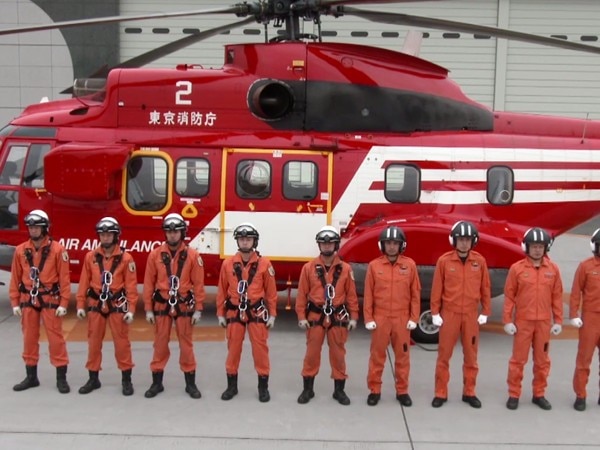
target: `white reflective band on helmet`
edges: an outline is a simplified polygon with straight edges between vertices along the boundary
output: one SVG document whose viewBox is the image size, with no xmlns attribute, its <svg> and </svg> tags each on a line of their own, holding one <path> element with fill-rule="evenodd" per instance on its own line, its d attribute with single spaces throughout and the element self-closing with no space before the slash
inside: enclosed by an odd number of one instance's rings
<svg viewBox="0 0 600 450">
<path fill-rule="evenodd" d="M 591 237 L 590 244 L 591 249 L 593 253 L 596 253 L 599 245 L 600 245 L 600 228 L 599 228 L 594 231 L 594 232 Z"/>
</svg>

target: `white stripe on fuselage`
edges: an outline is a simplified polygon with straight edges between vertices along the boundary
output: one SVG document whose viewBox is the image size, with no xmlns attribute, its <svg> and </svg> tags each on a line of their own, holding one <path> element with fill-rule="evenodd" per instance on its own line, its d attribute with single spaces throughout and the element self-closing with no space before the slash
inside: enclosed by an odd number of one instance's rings
<svg viewBox="0 0 600 450">
<path fill-rule="evenodd" d="M 385 178 L 384 166 L 386 161 L 410 161 L 415 163 L 431 161 L 456 162 L 493 162 L 493 164 L 510 166 L 512 162 L 531 162 L 600 163 L 600 151 L 592 150 L 505 148 L 441 147 L 382 147 L 376 146 L 371 149 L 355 173 L 347 188 L 335 205 L 332 216 L 332 225 L 339 227 L 345 227 L 361 204 L 389 204 L 384 195 L 383 189 L 371 189 L 373 183 L 383 183 Z M 552 202 L 575 202 L 600 201 L 600 190 L 594 189 L 552 189 L 515 190 L 513 203 Z M 572 169 L 532 169 L 513 169 L 516 182 L 583 182 L 600 181 L 600 170 Z M 432 204 L 480 204 L 487 203 L 486 191 L 421 191 L 419 203 Z M 486 170 L 481 169 L 421 169 L 422 181 L 486 181 Z"/>
</svg>

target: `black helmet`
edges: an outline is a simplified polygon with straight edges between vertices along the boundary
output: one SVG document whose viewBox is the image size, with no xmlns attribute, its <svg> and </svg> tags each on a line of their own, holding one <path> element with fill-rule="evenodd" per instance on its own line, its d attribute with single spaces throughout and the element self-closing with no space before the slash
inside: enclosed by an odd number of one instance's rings
<svg viewBox="0 0 600 450">
<path fill-rule="evenodd" d="M 40 209 L 36 209 L 31 211 L 30 213 L 25 216 L 24 221 L 27 226 L 41 226 L 43 229 L 43 233 L 47 233 L 50 225 L 49 218 L 46 212 Z"/>
<path fill-rule="evenodd" d="M 181 231 L 181 237 L 182 241 L 185 236 L 187 229 L 187 225 L 182 216 L 176 213 L 170 213 L 163 219 L 162 228 L 165 232 L 168 231 L 177 231 L 177 230 Z"/>
<path fill-rule="evenodd" d="M 594 231 L 594 232 L 591 237 L 590 245 L 592 251 L 595 255 L 599 256 L 600 250 L 600 228 L 599 228 Z"/>
<path fill-rule="evenodd" d="M 250 237 L 254 238 L 253 248 L 256 248 L 258 246 L 259 234 L 256 228 L 250 223 L 246 222 L 237 226 L 234 230 L 233 235 L 235 240 L 242 237 Z"/>
<path fill-rule="evenodd" d="M 453 226 L 449 235 L 449 241 L 451 245 L 455 248 L 457 244 L 457 237 L 470 237 L 472 242 L 471 248 L 474 248 L 478 242 L 479 236 L 477 229 L 474 224 L 468 221 L 457 221 Z"/>
<path fill-rule="evenodd" d="M 545 244 L 544 253 L 548 252 L 553 242 L 553 239 L 547 231 L 538 227 L 534 227 L 527 230 L 523 236 L 522 245 L 522 250 L 527 254 L 529 250 L 529 245 L 535 243 L 540 243 Z"/>
<path fill-rule="evenodd" d="M 394 226 L 390 226 L 380 232 L 379 241 L 381 252 L 385 252 L 384 242 L 389 241 L 400 242 L 400 253 L 403 253 L 407 245 L 406 241 L 406 237 L 402 229 L 398 227 Z"/>
</svg>

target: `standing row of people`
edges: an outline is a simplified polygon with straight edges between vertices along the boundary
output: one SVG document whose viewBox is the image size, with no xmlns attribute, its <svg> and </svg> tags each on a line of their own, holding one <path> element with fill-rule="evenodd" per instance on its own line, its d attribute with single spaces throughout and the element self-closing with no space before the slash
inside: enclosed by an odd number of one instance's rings
<svg viewBox="0 0 600 450">
<path fill-rule="evenodd" d="M 436 263 L 431 294 L 432 323 L 440 328 L 433 407 L 439 408 L 448 400 L 449 364 L 456 343 L 460 336 L 464 355 L 462 400 L 475 409 L 483 406 L 476 393 L 479 326 L 485 324 L 490 314 L 490 280 L 486 259 L 474 249 L 480 237 L 474 224 L 462 220 L 453 226 L 448 237 L 453 250 L 442 255 Z M 196 365 L 192 340 L 193 326 L 201 320 L 205 294 L 202 256 L 184 243 L 188 225 L 179 214 L 168 214 L 161 223 L 166 241 L 150 253 L 146 266 L 142 298 L 147 322 L 155 326 L 154 351 L 150 366 L 153 382 L 144 397 L 151 398 L 164 391 L 163 373 L 170 356 L 169 343 L 171 330 L 174 324 L 180 351 L 179 365 L 184 375 L 186 394 L 195 399 L 202 397 L 195 381 Z M 558 266 L 547 257 L 553 239 L 543 228 L 530 228 L 525 234 L 521 245 L 526 257 L 511 266 L 506 280 L 503 319 L 505 333 L 515 336 L 508 371 L 508 409 L 518 409 L 524 366 L 533 347 L 533 403 L 548 411 L 552 407 L 545 394 L 550 367 L 549 338 L 562 332 L 562 284 Z M 57 388 L 62 394 L 71 391 L 65 376 L 69 362 L 62 330 L 62 318 L 66 313 L 70 295 L 69 258 L 63 247 L 49 236 L 50 220 L 43 210 L 34 210 L 24 218 L 30 238 L 15 249 L 9 293 L 14 315 L 21 316 L 26 379 L 12 387 L 16 392 L 39 386 L 37 371 L 41 319 L 48 335 L 50 359 L 57 372 Z M 297 402 L 306 405 L 314 396 L 314 380 L 320 369 L 322 345 L 327 337 L 334 399 L 343 405 L 351 404 L 344 387 L 347 377 L 345 357 L 348 333 L 357 327 L 359 307 L 352 268 L 338 256 L 340 236 L 335 227 L 325 226 L 315 235 L 320 255 L 302 267 L 295 307 L 299 326 L 306 334 L 306 350 L 302 370 L 303 387 Z M 389 344 L 393 348 L 396 398 L 405 407 L 413 405 L 409 392 L 410 353 L 410 331 L 416 328 L 420 313 L 421 287 L 415 262 L 404 255 L 407 243 L 403 230 L 392 225 L 382 231 L 378 239 L 382 255 L 369 263 L 365 276 L 364 309 L 365 327 L 372 332 L 367 384 L 369 389 L 367 404 L 374 407 L 381 399 L 382 374 Z M 226 328 L 228 354 L 225 365 L 227 386 L 220 398 L 230 401 L 238 392 L 238 372 L 246 330 L 250 339 L 255 369 L 258 375 L 258 398 L 262 403 L 270 400 L 268 385 L 270 370 L 268 336 L 275 322 L 277 293 L 273 265 L 257 251 L 259 233 L 253 225 L 244 222 L 233 231 L 239 251 L 222 263 L 217 294 L 217 316 L 219 325 Z M 88 320 L 88 380 L 78 391 L 83 395 L 100 388 L 102 349 L 107 323 L 113 336 L 117 366 L 122 372 L 122 395 L 133 395 L 132 373 L 133 363 L 128 330 L 138 301 L 136 266 L 132 256 L 119 246 L 121 230 L 118 220 L 106 216 L 95 225 L 100 245 L 85 256 L 77 295 L 77 318 Z M 574 408 L 582 412 L 586 407 L 586 390 L 594 349 L 600 345 L 600 228 L 591 236 L 592 257 L 580 263 L 573 282 L 569 315 L 573 326 L 581 329 L 573 385 L 576 396 Z"/>
</svg>

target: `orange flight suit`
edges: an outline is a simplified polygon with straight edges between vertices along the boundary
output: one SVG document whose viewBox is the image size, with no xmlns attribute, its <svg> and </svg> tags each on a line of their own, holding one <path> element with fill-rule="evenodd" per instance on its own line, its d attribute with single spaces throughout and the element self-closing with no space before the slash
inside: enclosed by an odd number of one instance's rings
<svg viewBox="0 0 600 450">
<path fill-rule="evenodd" d="M 202 258 L 195 249 L 189 247 L 182 241 L 173 256 L 170 251 L 168 245 L 164 243 L 149 254 L 145 272 L 143 292 L 144 308 L 146 312 L 153 311 L 155 316 L 155 325 L 154 352 L 150 367 L 152 372 L 163 372 L 170 356 L 169 344 L 172 325 L 174 320 L 179 344 L 180 355 L 179 362 L 181 370 L 185 373 L 194 372 L 196 368 L 192 337 L 193 329 L 191 318 L 195 311 L 202 311 L 205 297 L 204 282 L 204 271 Z M 180 299 L 172 309 L 167 302 L 169 298 L 169 275 L 163 257 L 168 257 L 171 275 L 178 276 L 179 261 L 184 261 L 179 279 L 179 285 L 178 295 Z M 193 296 L 194 304 L 193 308 L 188 301 Z M 184 252 L 188 253 L 183 259 Z"/>
<path fill-rule="evenodd" d="M 491 285 L 486 260 L 481 254 L 473 250 L 469 251 L 464 264 L 455 249 L 442 255 L 437 261 L 432 285 L 431 300 L 431 313 L 435 315 L 440 314 L 443 320 L 439 333 L 439 342 L 435 378 L 435 397 L 446 399 L 448 395 L 449 363 L 457 341 L 460 335 L 463 351 L 463 396 L 475 396 L 476 379 L 478 372 L 478 364 L 477 360 L 479 339 L 479 325 L 477 321 L 479 314 L 491 316 Z"/>
<path fill-rule="evenodd" d="M 347 324 L 349 320 L 358 320 L 359 314 L 358 299 L 352 270 L 349 264 L 344 262 L 336 255 L 330 268 L 326 270 L 324 262 L 320 256 L 305 264 L 301 272 L 295 305 L 295 309 L 299 320 L 308 320 L 311 326 L 306 332 L 307 346 L 302 372 L 302 377 L 314 377 L 319 372 L 322 346 L 326 335 L 329 349 L 329 357 L 331 369 L 331 377 L 335 380 L 343 380 L 347 379 L 345 356 L 346 352 L 345 346 L 348 336 Z M 330 314 L 329 322 L 322 311 L 325 301 L 325 290 L 321 280 L 317 273 L 317 265 L 323 266 L 325 272 L 324 276 L 326 283 L 333 284 L 336 271 L 340 267 L 337 281 L 335 285 L 335 295 L 332 302 L 333 309 L 337 310 L 344 305 L 348 316 L 344 317 L 343 312 Z M 312 310 L 309 306 L 309 301 L 314 305 Z"/>
<path fill-rule="evenodd" d="M 514 336 L 512 356 L 509 361 L 508 375 L 507 380 L 509 393 L 509 397 L 519 398 L 521 394 L 521 387 L 524 365 L 528 362 L 529 350 L 533 346 L 533 377 L 532 388 L 534 397 L 543 397 L 547 386 L 547 378 L 550 371 L 549 344 L 552 319 L 558 324 L 562 324 L 563 315 L 562 304 L 563 287 L 558 266 L 544 255 L 540 268 L 536 268 L 527 257 L 515 263 L 510 267 L 505 286 L 504 292 L 505 298 L 504 302 L 503 323 L 514 323 L 518 331 Z"/>
<path fill-rule="evenodd" d="M 582 318 L 583 324 L 579 331 L 578 350 L 576 360 L 576 365 L 573 378 L 573 386 L 576 396 L 580 398 L 586 398 L 586 387 L 589 379 L 590 367 L 595 348 L 600 348 L 600 257 L 594 256 L 580 263 L 574 276 L 570 298 L 570 310 L 569 315 L 570 319 L 578 317 Z M 581 315 L 579 311 L 581 306 Z"/>
<path fill-rule="evenodd" d="M 124 313 L 128 311 L 135 312 L 138 297 L 136 269 L 133 257 L 127 252 L 116 246 L 111 256 L 105 257 L 105 250 L 101 247 L 87 253 L 84 258 L 77 295 L 77 309 L 86 309 L 88 313 L 88 356 L 86 367 L 89 371 L 101 371 L 102 347 L 108 321 L 113 338 L 116 361 L 119 369 L 125 371 L 134 368 L 131 351 L 131 344 L 129 338 L 129 325 L 123 321 Z M 113 299 L 105 301 L 106 310 L 102 312 L 102 303 L 98 297 L 102 288 L 102 271 L 111 271 L 117 260 L 119 260 L 112 273 L 112 282 L 109 288 Z M 100 258 L 102 262 L 102 268 L 97 264 Z"/>
<path fill-rule="evenodd" d="M 62 329 L 62 318 L 55 315 L 56 309 L 61 306 L 67 309 L 71 292 L 69 272 L 69 257 L 63 246 L 59 243 L 46 236 L 41 243 L 40 247 L 37 251 L 30 239 L 17 247 L 12 261 L 9 294 L 12 307 L 20 306 L 22 310 L 21 322 L 24 340 L 24 347 L 22 356 L 26 366 L 37 366 L 39 356 L 40 317 L 44 324 L 49 343 L 49 353 L 51 364 L 56 367 L 66 366 L 69 362 L 65 340 Z M 39 275 L 40 284 L 38 297 L 34 304 L 28 292 L 32 290 L 33 282 L 30 278 L 30 265 L 25 254 L 31 252 L 33 264 L 38 269 L 41 263 L 43 251 L 47 246 L 48 252 L 42 269 Z"/>
<path fill-rule="evenodd" d="M 226 331 L 228 352 L 226 360 L 226 374 L 235 376 L 238 372 L 242 351 L 242 347 L 247 328 L 251 344 L 255 370 L 259 376 L 268 376 L 270 372 L 269 350 L 268 345 L 269 329 L 265 326 L 269 317 L 276 317 L 277 293 L 274 270 L 268 258 L 260 256 L 258 252 L 254 251 L 245 265 L 240 252 L 226 259 L 221 266 L 216 300 L 217 312 L 217 317 L 225 317 L 228 323 Z M 235 269 L 237 263 L 241 269 L 241 280 L 248 282 L 246 294 L 250 304 L 244 314 L 239 314 L 240 296 L 238 292 L 239 281 Z M 253 306 L 261 308 L 258 312 Z M 262 307 L 266 308 L 263 315 Z"/>
<path fill-rule="evenodd" d="M 382 374 L 385 364 L 387 347 L 391 343 L 395 357 L 395 381 L 396 395 L 408 394 L 410 363 L 410 332 L 407 328 L 407 321 L 419 322 L 421 287 L 415 262 L 410 258 L 400 255 L 392 265 L 387 256 L 383 255 L 370 262 L 366 271 L 363 310 L 365 324 L 372 321 L 376 322 L 376 329 L 371 332 L 371 340 L 369 366 L 367 382 L 370 393 L 381 394 Z"/>
</svg>

